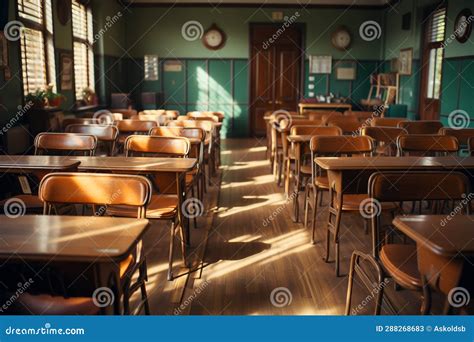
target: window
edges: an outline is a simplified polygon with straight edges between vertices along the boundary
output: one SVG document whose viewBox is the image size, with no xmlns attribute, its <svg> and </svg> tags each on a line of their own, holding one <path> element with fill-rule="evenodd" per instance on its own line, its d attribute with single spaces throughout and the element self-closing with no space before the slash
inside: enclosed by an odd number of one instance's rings
<svg viewBox="0 0 474 342">
<path fill-rule="evenodd" d="M 74 67 L 76 100 L 83 100 L 83 91 L 87 88 L 94 90 L 94 58 L 92 46 L 93 42 L 92 13 L 90 8 L 81 4 L 76 0 L 72 0 L 72 12 L 74 51 Z"/>
<path fill-rule="evenodd" d="M 39 89 L 44 90 L 48 84 L 52 84 L 54 92 L 56 89 L 56 78 L 55 61 L 53 37 L 53 28 L 51 0 L 18 0 L 18 15 L 25 27 L 20 40 L 23 83 L 24 95 L 35 91 Z"/>
<path fill-rule="evenodd" d="M 442 67 L 443 61 L 443 43 L 445 39 L 446 12 L 446 8 L 441 8 L 432 13 L 429 19 L 426 35 L 426 44 L 429 51 L 428 66 L 428 80 L 426 97 L 432 99 L 439 99 L 441 90 Z"/>
</svg>

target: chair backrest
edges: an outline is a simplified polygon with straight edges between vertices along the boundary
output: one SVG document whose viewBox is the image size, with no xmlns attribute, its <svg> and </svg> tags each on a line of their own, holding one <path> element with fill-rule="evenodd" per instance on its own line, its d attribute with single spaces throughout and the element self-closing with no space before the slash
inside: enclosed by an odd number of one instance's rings
<svg viewBox="0 0 474 342">
<path fill-rule="evenodd" d="M 329 155 L 333 156 L 363 154 L 370 154 L 373 149 L 373 141 L 370 137 L 364 136 L 315 136 L 311 138 L 310 149 L 316 155 Z"/>
<path fill-rule="evenodd" d="M 92 135 L 96 136 L 99 141 L 111 142 L 116 140 L 118 133 L 118 128 L 113 125 L 92 125 L 74 124 L 66 127 L 66 132 L 71 133 L 76 133 Z"/>
<path fill-rule="evenodd" d="M 67 118 L 62 121 L 62 129 L 64 130 L 70 125 L 76 124 L 87 125 L 96 124 L 100 124 L 99 119 L 93 118 Z"/>
<path fill-rule="evenodd" d="M 113 109 L 112 112 L 115 113 L 122 114 L 124 119 L 128 119 L 132 117 L 137 116 L 138 114 L 137 110 L 131 109 Z"/>
<path fill-rule="evenodd" d="M 322 126 L 322 120 L 317 119 L 313 120 L 309 119 L 296 119 L 292 118 L 291 120 L 282 120 L 280 124 L 280 129 L 287 131 L 290 131 L 292 127 L 296 125 L 301 126 L 305 126 L 309 125 L 312 126 L 316 125 L 318 126 Z"/>
<path fill-rule="evenodd" d="M 168 122 L 169 118 L 166 115 L 162 114 L 144 114 L 142 111 L 138 116 L 134 118 L 135 120 L 148 121 L 156 121 L 158 125 L 158 126 L 163 125 L 164 125 Z"/>
<path fill-rule="evenodd" d="M 151 121 L 133 120 L 130 119 L 126 120 L 120 120 L 115 122 L 120 134 L 135 133 L 143 133 L 148 134 L 149 130 L 153 128 L 158 126 L 157 122 L 155 121 Z"/>
<path fill-rule="evenodd" d="M 51 207 L 57 204 L 107 205 L 122 205 L 132 207 L 137 209 L 137 218 L 144 218 L 146 207 L 150 200 L 152 187 L 150 182 L 146 177 L 131 175 L 105 174 L 94 173 L 50 173 L 43 178 L 40 184 L 39 191 L 39 197 L 44 203 L 44 215 L 51 214 Z M 94 210 L 94 215 L 99 214 Z"/>
<path fill-rule="evenodd" d="M 399 122 L 398 127 L 403 128 L 410 134 L 438 134 L 439 130 L 443 127 L 443 124 L 439 121 L 423 120 L 425 121 L 405 121 Z"/>
<path fill-rule="evenodd" d="M 207 132 L 212 133 L 214 127 L 213 122 L 209 121 L 191 120 L 177 120 L 173 121 L 169 121 L 167 125 L 171 127 L 176 127 L 197 128 L 201 128 L 205 130 Z"/>
<path fill-rule="evenodd" d="M 222 122 L 224 120 L 225 116 L 224 112 L 218 111 L 202 111 L 200 112 L 204 115 L 213 116 L 217 117 L 219 122 Z"/>
<path fill-rule="evenodd" d="M 201 164 L 203 157 L 204 145 L 204 141 L 206 136 L 206 132 L 200 128 L 173 127 L 157 127 L 150 130 L 150 136 L 175 137 L 184 137 L 190 139 L 198 139 L 200 142 L 200 144 L 191 144 L 191 149 L 188 157 L 194 158 L 198 158 Z"/>
<path fill-rule="evenodd" d="M 397 152 L 397 138 L 401 135 L 408 133 L 402 128 L 395 127 L 371 126 L 367 127 L 363 127 L 361 133 L 362 135 L 371 137 L 375 142 L 376 145 L 381 146 L 387 146 L 384 154 L 393 155 Z"/>
<path fill-rule="evenodd" d="M 219 117 L 215 115 L 212 114 L 212 112 L 207 112 L 195 111 L 191 111 L 193 112 L 189 112 L 185 115 L 190 119 L 195 120 L 201 120 L 208 121 L 219 122 Z"/>
<path fill-rule="evenodd" d="M 430 156 L 439 154 L 444 155 L 451 153 L 456 153 L 459 149 L 459 144 L 456 138 L 452 136 L 448 136 L 421 134 L 414 135 L 411 134 L 407 135 L 402 135 L 397 138 L 397 145 L 399 153 L 402 156 L 413 152 L 414 154 Z"/>
<path fill-rule="evenodd" d="M 381 210 L 377 210 L 377 203 L 390 202 L 417 201 L 431 201 L 444 200 L 461 201 L 463 207 L 469 212 L 469 182 L 465 175 L 459 172 L 417 171 L 405 171 L 391 172 L 377 172 L 371 175 L 369 179 L 369 198 L 374 198 L 373 213 L 369 213 L 372 220 L 372 229 L 373 253 L 374 257 L 378 258 L 378 252 L 381 245 L 379 240 L 380 234 L 380 222 Z"/>
<path fill-rule="evenodd" d="M 460 145 L 465 146 L 467 146 L 469 138 L 474 137 L 474 128 L 470 128 L 458 129 L 444 127 L 439 130 L 439 134 L 441 135 L 445 135 L 452 136 L 456 137 Z"/>
<path fill-rule="evenodd" d="M 357 118 L 360 121 L 365 121 L 373 118 L 380 114 L 377 113 L 372 111 L 353 111 L 349 110 L 344 112 L 344 116 L 353 117 Z"/>
<path fill-rule="evenodd" d="M 322 118 L 322 123 L 325 125 L 327 125 L 329 120 L 330 120 L 336 117 L 340 117 L 343 116 L 343 113 L 336 111 L 332 111 L 328 113 L 323 115 Z"/>
<path fill-rule="evenodd" d="M 342 130 L 338 127 L 334 126 L 332 127 L 317 125 L 295 125 L 291 127 L 290 135 L 315 135 L 334 136 L 338 136 L 342 135 Z"/>
<path fill-rule="evenodd" d="M 332 117 L 327 123 L 328 126 L 335 126 L 340 127 L 344 134 L 352 135 L 356 135 L 360 134 L 360 130 L 362 126 L 362 125 L 357 118 L 358 117 L 352 116 L 335 116 L 337 117 Z"/>
<path fill-rule="evenodd" d="M 35 153 L 36 155 L 41 154 L 53 154 L 59 152 L 70 154 L 71 153 L 78 152 L 87 155 L 94 155 L 97 144 L 97 138 L 93 135 L 69 133 L 53 133 L 45 132 L 37 135 L 34 141 Z"/>
<path fill-rule="evenodd" d="M 327 115 L 331 113 L 333 111 L 327 110 L 308 110 L 303 112 L 304 116 L 311 120 L 322 120 L 324 115 Z"/>
<path fill-rule="evenodd" d="M 155 155 L 179 158 L 180 157 L 187 157 L 190 149 L 190 143 L 188 139 L 183 137 L 172 137 L 154 136 L 132 135 L 126 138 L 124 146 L 125 156 L 131 156 L 137 154 L 142 155 L 151 154 Z"/>
<path fill-rule="evenodd" d="M 381 118 L 382 117 L 376 117 L 378 118 L 373 118 L 370 123 L 371 125 L 372 126 L 397 127 L 400 122 L 403 122 L 408 120 L 405 118 L 385 117 Z"/>
</svg>

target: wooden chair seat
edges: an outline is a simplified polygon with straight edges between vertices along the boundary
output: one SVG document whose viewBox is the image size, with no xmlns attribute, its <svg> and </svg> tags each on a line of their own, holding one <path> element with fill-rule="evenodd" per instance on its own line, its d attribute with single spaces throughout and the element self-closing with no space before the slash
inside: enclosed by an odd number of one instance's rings
<svg viewBox="0 0 474 342">
<path fill-rule="evenodd" d="M 414 245 L 393 244 L 389 244 L 382 247 L 379 255 L 382 265 L 394 280 L 405 288 L 412 289 L 418 289 L 422 286 L 421 279 L 418 269 L 416 246 Z"/>
<path fill-rule="evenodd" d="M 33 295 L 25 293 L 18 298 L 18 302 L 15 306 L 20 313 L 38 315 L 95 315 L 99 313 L 100 308 L 94 304 L 92 298 L 86 297 L 77 297 L 65 298 L 60 296 L 40 295 Z"/>
<path fill-rule="evenodd" d="M 328 176 L 317 176 L 315 182 L 316 186 L 323 189 L 329 189 L 329 181 Z"/>
<path fill-rule="evenodd" d="M 131 253 L 127 258 L 120 263 L 120 271 L 119 273 L 121 278 L 130 270 L 133 268 L 131 267 L 134 262 L 134 257 Z"/>
<path fill-rule="evenodd" d="M 175 195 L 152 195 L 151 200 L 149 204 L 146 209 L 146 213 L 145 217 L 148 219 L 165 219 L 172 218 L 177 215 L 178 206 L 179 204 L 178 197 Z M 135 211 L 126 207 L 122 206 L 109 206 L 107 209 L 107 213 L 108 215 L 124 217 L 135 217 L 136 215 Z"/>
</svg>

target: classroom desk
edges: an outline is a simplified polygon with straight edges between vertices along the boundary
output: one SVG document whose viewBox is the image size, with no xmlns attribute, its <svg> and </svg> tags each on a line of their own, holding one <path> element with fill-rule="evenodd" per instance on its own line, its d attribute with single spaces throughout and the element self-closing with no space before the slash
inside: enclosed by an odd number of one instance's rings
<svg viewBox="0 0 474 342">
<path fill-rule="evenodd" d="M 447 296 L 456 288 L 464 288 L 468 294 L 472 294 L 474 290 L 474 216 L 470 216 L 458 214 L 448 218 L 447 215 L 417 215 L 397 217 L 393 220 L 393 225 L 417 243 L 417 250 L 418 268 L 422 279 L 427 306 L 430 307 L 430 298 L 429 287 L 433 288 Z M 467 303 L 466 308 L 469 313 L 473 312 L 474 304 L 472 300 Z M 445 314 L 450 313 L 452 309 L 450 305 L 445 305 Z M 454 294 L 452 301 L 457 304 Z"/>
<path fill-rule="evenodd" d="M 54 171 L 58 172 L 63 171 L 68 171 L 74 169 L 79 165 L 78 161 L 67 159 L 59 156 L 45 156 L 37 155 L 39 156 L 21 155 L 0 155 L 0 171 L 11 173 L 25 173 L 39 171 Z"/>
<path fill-rule="evenodd" d="M 469 177 L 472 184 L 474 173 L 474 157 L 456 157 L 452 156 L 444 157 L 426 157 L 409 156 L 405 157 L 319 157 L 315 159 L 318 166 L 328 171 L 328 175 L 330 183 L 335 185 L 335 189 L 338 194 L 366 194 L 368 191 L 368 180 L 370 175 L 378 171 L 399 171 L 446 170 L 463 172 Z"/>
<path fill-rule="evenodd" d="M 351 104 L 343 103 L 332 103 L 317 102 L 313 103 L 299 103 L 298 105 L 299 113 L 301 114 L 306 110 L 332 110 L 330 109 L 339 110 L 352 110 L 352 106 Z"/>
<path fill-rule="evenodd" d="M 0 280 L 9 288 L 15 291 L 18 287 L 17 283 L 31 277 L 34 282 L 34 290 L 43 293 L 49 293 L 61 295 L 65 292 L 69 296 L 91 296 L 98 287 L 109 287 L 114 293 L 115 299 L 109 308 L 116 313 L 120 313 L 120 303 L 121 293 L 119 268 L 120 262 L 126 259 L 135 249 L 148 227 L 148 220 L 144 219 L 108 217 L 40 216 L 22 216 L 15 218 L 1 217 L 0 224 L 0 262 L 2 266 L 0 270 Z"/>
</svg>

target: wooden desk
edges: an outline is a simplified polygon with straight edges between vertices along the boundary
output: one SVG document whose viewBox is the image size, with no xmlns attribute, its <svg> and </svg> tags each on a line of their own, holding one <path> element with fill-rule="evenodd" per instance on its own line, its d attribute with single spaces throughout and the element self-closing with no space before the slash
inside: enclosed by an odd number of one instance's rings
<svg viewBox="0 0 474 342">
<path fill-rule="evenodd" d="M 78 169 L 81 171 L 107 171 L 137 173 L 143 174 L 150 173 L 163 172 L 184 173 L 193 170 L 197 164 L 197 159 L 191 158 L 165 158 L 143 157 L 100 157 L 96 156 L 88 157 L 77 157 L 62 157 L 71 161 L 80 162 Z"/>
<path fill-rule="evenodd" d="M 67 158 L 54 156 L 35 156 L 23 155 L 19 156 L 15 155 L 0 155 L 0 171 L 5 172 L 19 173 L 20 172 L 47 171 L 67 171 L 75 168 L 79 165 L 79 161 L 73 160 Z"/>
<path fill-rule="evenodd" d="M 417 243 L 418 268 L 424 285 L 424 289 L 429 301 L 428 285 L 447 296 L 455 287 L 461 287 L 471 294 L 474 290 L 474 216 L 458 215 L 447 217 L 450 215 L 419 215 L 396 217 L 393 221 L 394 225 Z M 474 305 L 472 299 L 467 305 L 467 310 L 472 313 Z M 445 306 L 445 313 L 451 312 L 451 307 Z"/>
<path fill-rule="evenodd" d="M 136 247 L 148 227 L 148 220 L 144 219 L 107 217 L 41 216 L 23 216 L 16 218 L 1 216 L 0 223 L 0 261 L 2 265 L 0 269 L 0 280 L 14 291 L 21 276 L 34 279 L 34 291 L 58 291 L 61 287 L 70 296 L 91 296 L 94 290 L 103 286 L 111 288 L 115 295 L 115 305 L 119 305 L 121 293 L 119 267 L 121 261 L 125 260 Z M 116 313 L 120 307 L 115 306 Z M 49 278 L 53 283 L 48 282 Z"/>
<path fill-rule="evenodd" d="M 310 109 L 319 110 L 328 110 L 332 109 L 339 110 L 352 110 L 352 106 L 351 104 L 343 103 L 326 103 L 320 102 L 322 103 L 299 103 L 298 106 L 300 115 L 301 114 L 306 110 Z"/>
<path fill-rule="evenodd" d="M 292 143 L 309 143 L 314 135 L 288 135 L 287 138 L 288 141 Z"/>
</svg>

